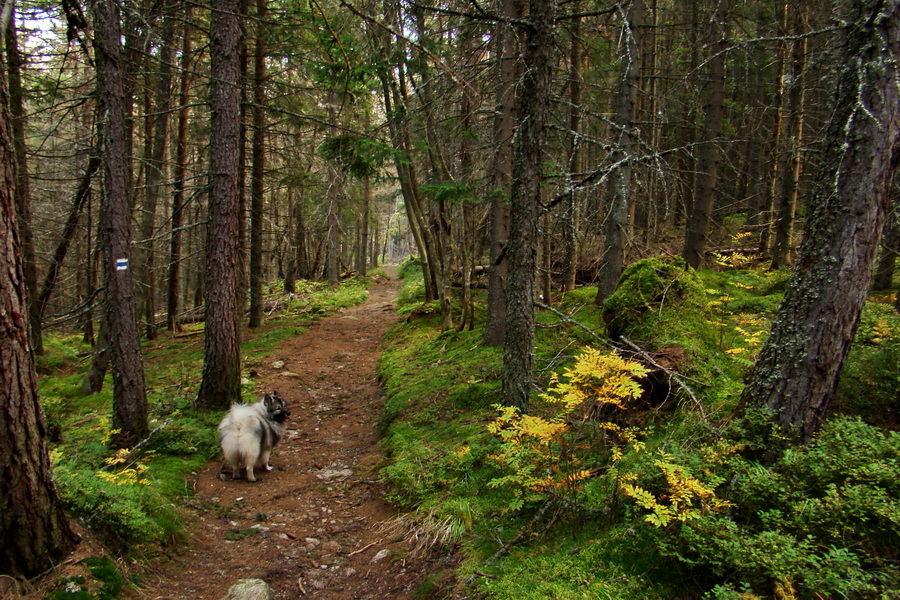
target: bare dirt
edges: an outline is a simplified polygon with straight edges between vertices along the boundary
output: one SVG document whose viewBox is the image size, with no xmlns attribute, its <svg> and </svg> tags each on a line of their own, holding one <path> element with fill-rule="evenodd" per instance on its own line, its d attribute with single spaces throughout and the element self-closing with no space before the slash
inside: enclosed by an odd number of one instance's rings
<svg viewBox="0 0 900 600">
<path fill-rule="evenodd" d="M 277 390 L 289 403 L 291 412 L 286 437 L 274 451 L 271 462 L 275 470 L 258 474 L 258 482 L 217 478 L 220 462 L 213 462 L 188 480 L 195 490 L 187 517 L 188 543 L 155 564 L 141 577 L 141 588 L 129 593 L 132 599 L 173 600 L 219 600 L 235 581 L 246 578 L 263 578 L 274 590 L 276 599 L 314 598 L 331 600 L 411 598 L 429 570 L 426 559 L 412 557 L 402 537 L 385 532 L 396 511 L 384 501 L 384 486 L 378 481 L 377 468 L 383 457 L 378 441 L 384 396 L 376 374 L 384 333 L 398 318 L 393 303 L 400 285 L 394 279 L 371 285 L 367 302 L 312 324 L 304 334 L 287 342 L 255 369 L 261 391 Z"/>
</svg>

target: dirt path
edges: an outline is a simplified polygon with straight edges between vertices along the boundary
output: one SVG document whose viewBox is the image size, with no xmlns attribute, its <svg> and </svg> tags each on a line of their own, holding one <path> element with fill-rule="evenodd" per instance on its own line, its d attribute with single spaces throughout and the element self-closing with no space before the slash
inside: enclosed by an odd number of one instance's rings
<svg viewBox="0 0 900 600">
<path fill-rule="evenodd" d="M 196 488 L 188 547 L 143 577 L 143 588 L 131 598 L 162 600 L 219 600 L 236 580 L 255 576 L 270 583 L 277 599 L 313 598 L 331 600 L 409 598 L 421 581 L 425 566 L 406 556 L 407 548 L 403 541 L 386 535 L 381 526 L 395 514 L 385 502 L 375 469 L 381 457 L 377 442 L 384 397 L 375 376 L 383 335 L 397 317 L 393 303 L 400 283 L 392 281 L 372 285 L 368 302 L 317 322 L 303 335 L 288 342 L 256 368 L 264 390 L 276 390 L 291 404 L 288 435 L 272 456 L 273 472 L 260 474 L 258 483 L 217 479 L 218 462 L 210 464 L 190 482 Z"/>
</svg>

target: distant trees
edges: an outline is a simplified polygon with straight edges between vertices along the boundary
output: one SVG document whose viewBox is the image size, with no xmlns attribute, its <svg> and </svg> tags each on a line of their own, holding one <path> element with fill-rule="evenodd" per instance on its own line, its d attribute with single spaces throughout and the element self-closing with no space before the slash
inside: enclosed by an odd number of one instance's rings
<svg viewBox="0 0 900 600">
<path fill-rule="evenodd" d="M 693 267 L 709 265 L 709 248 L 718 244 L 772 258 L 772 268 L 792 263 L 816 173 L 826 154 L 819 151 L 830 108 L 821 100 L 829 84 L 826 58 L 834 42 L 833 8 L 822 0 L 776 7 L 767 2 L 640 0 L 596 5 L 578 1 L 530 6 L 522 0 L 500 0 L 490 5 L 451 0 L 436 6 L 398 2 L 318 2 L 307 6 L 267 0 L 250 5 L 235 80 L 218 31 L 209 45 L 194 43 L 209 21 L 220 31 L 232 8 L 209 11 L 173 4 L 129 5 L 122 67 L 126 139 L 122 152 L 129 220 L 141 226 L 131 267 L 138 270 L 143 333 L 153 335 L 165 304 L 167 328 L 176 332 L 183 320 L 207 319 L 207 361 L 197 403 L 215 406 L 238 394 L 240 327 L 263 323 L 267 285 L 284 278 L 284 289 L 297 291 L 296 278 L 337 279 L 364 269 L 391 248 L 416 254 L 423 267 L 425 300 L 439 306 L 442 329 L 473 326 L 473 289 L 487 288 L 484 344 L 506 344 L 508 402 L 526 405 L 535 298 L 550 303 L 577 285 L 596 285 L 598 303 L 613 291 L 624 266 L 651 253 L 680 251 Z M 45 325 L 73 324 L 77 315 L 90 333 L 96 294 L 98 219 L 93 171 L 97 129 L 109 127 L 104 118 L 95 122 L 94 65 L 80 49 L 88 40 L 73 13 L 66 32 L 37 45 L 40 34 L 19 26 L 31 54 L 24 57 L 21 78 L 28 119 L 23 135 L 25 154 L 41 152 L 37 171 L 30 173 L 36 269 L 50 276 L 37 304 Z M 527 51 L 534 10 L 551 10 L 554 42 L 544 58 Z M 233 93 L 243 104 L 236 141 L 231 139 Z M 106 354 L 98 352 L 89 387 L 101 384 Z M 540 78 L 526 59 L 544 61 Z"/>
</svg>

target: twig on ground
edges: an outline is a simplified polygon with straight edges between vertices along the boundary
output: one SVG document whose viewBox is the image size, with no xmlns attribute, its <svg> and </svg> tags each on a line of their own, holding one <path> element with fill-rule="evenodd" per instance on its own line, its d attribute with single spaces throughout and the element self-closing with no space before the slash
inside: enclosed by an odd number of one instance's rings
<svg viewBox="0 0 900 600">
<path fill-rule="evenodd" d="M 172 418 L 167 418 L 164 422 L 150 432 L 146 438 L 135 445 L 133 448 L 129 449 L 128 456 L 133 458 L 138 449 L 145 445 L 161 430 L 168 426 L 172 422 Z M 117 465 L 113 463 L 110 463 L 103 466 L 100 470 L 107 471 L 112 469 Z M 134 464 L 135 459 L 128 464 L 126 468 Z"/>
<path fill-rule="evenodd" d="M 382 542 L 384 540 L 379 539 L 363 547 L 348 554 L 347 556 L 353 556 L 359 554 L 372 547 Z"/>
</svg>

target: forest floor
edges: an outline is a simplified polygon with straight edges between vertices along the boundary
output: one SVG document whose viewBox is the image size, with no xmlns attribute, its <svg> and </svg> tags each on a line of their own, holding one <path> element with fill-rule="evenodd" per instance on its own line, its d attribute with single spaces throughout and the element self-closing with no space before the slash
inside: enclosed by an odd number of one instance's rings
<svg viewBox="0 0 900 600">
<path fill-rule="evenodd" d="M 372 284 L 367 302 L 313 323 L 304 334 L 285 343 L 255 369 L 262 391 L 276 390 L 288 401 L 291 412 L 286 436 L 272 455 L 273 472 L 257 474 L 258 482 L 217 478 L 220 465 L 216 460 L 188 479 L 196 494 L 189 499 L 187 543 L 152 563 L 128 598 L 146 600 L 220 600 L 238 579 L 262 578 L 274 589 L 276 599 L 316 598 L 326 600 L 409 599 L 429 572 L 427 559 L 412 557 L 402 537 L 387 531 L 396 512 L 387 502 L 376 470 L 384 457 L 378 444 L 384 397 L 376 372 L 384 334 L 398 318 L 393 302 L 401 284 L 393 279 Z"/>
</svg>

